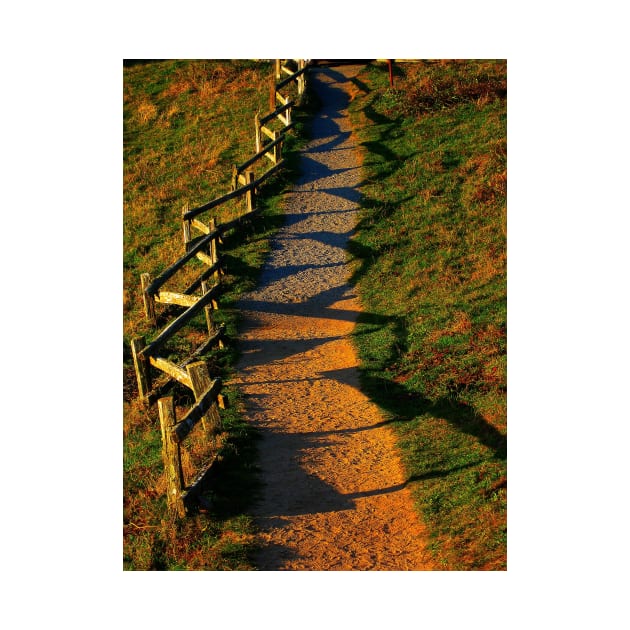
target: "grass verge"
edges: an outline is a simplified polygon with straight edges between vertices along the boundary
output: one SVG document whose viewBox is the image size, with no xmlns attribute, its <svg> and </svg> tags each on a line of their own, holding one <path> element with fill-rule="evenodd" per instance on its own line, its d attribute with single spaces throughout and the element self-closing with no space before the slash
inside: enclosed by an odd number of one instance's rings
<svg viewBox="0 0 630 630">
<path fill-rule="evenodd" d="M 123 166 L 124 188 L 123 247 L 123 422 L 124 438 L 123 469 L 123 565 L 125 570 L 250 570 L 254 536 L 253 525 L 245 510 L 257 492 L 255 432 L 243 420 L 238 392 L 227 388 L 231 408 L 222 414 L 225 430 L 220 462 L 213 468 L 210 487 L 205 497 L 207 509 L 175 523 L 167 515 L 159 422 L 156 406 L 148 409 L 139 404 L 130 347 L 131 338 L 145 334 L 149 340 L 155 333 L 145 321 L 139 282 L 141 272 L 156 275 L 182 255 L 181 210 L 185 203 L 196 206 L 228 192 L 232 164 L 242 162 L 254 154 L 254 115 L 267 113 L 272 64 L 242 60 L 158 60 L 124 64 L 123 75 L 124 139 Z M 310 111 L 308 97 L 304 106 L 293 115 L 298 124 L 283 146 L 288 169 L 268 181 L 258 202 L 265 210 L 247 229 L 226 237 L 222 251 L 227 267 L 219 321 L 226 323 L 228 336 L 236 337 L 239 316 L 233 306 L 240 293 L 254 286 L 268 251 L 269 238 L 282 223 L 282 193 L 297 176 L 297 151 L 304 141 Z M 228 379 L 238 353 L 235 344 L 205 355 L 212 373 Z M 221 223 L 243 211 L 228 204 L 217 209 L 215 217 Z M 187 390 L 175 388 L 175 402 L 181 409 L 193 403 Z M 183 465 L 199 463 L 199 454 L 190 451 Z"/>
<path fill-rule="evenodd" d="M 356 77 L 350 113 L 363 151 L 362 216 L 350 249 L 354 260 L 353 281 L 358 284 L 365 311 L 360 317 L 354 338 L 361 358 L 363 386 L 394 423 L 413 496 L 431 535 L 430 545 L 439 566 L 449 570 L 501 570 L 506 568 L 506 435 L 506 161 L 506 63 L 502 61 L 441 61 L 397 66 L 394 89 L 389 87 L 387 68 L 374 64 Z"/>
</svg>

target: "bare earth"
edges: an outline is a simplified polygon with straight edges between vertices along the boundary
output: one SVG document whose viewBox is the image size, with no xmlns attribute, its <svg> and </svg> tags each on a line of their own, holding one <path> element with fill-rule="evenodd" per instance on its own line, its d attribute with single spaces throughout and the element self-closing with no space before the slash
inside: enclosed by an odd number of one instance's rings
<svg viewBox="0 0 630 630">
<path fill-rule="evenodd" d="M 263 498 L 254 510 L 261 532 L 257 567 L 264 570 L 433 570 L 426 548 L 426 532 L 415 513 L 390 428 L 384 422 L 379 410 L 359 389 L 356 352 L 349 338 L 361 307 L 353 288 L 349 286 L 345 247 L 356 223 L 361 173 L 359 158 L 346 110 L 349 101 L 350 79 L 361 67 L 343 66 L 319 70 L 313 78 L 324 105 L 315 122 L 314 139 L 302 154 L 302 178 L 285 200 L 286 226 L 278 233 L 258 289 L 241 300 L 244 322 L 241 338 L 242 355 L 234 382 L 244 393 L 248 419 L 261 430 L 260 461 L 264 485 Z"/>
</svg>

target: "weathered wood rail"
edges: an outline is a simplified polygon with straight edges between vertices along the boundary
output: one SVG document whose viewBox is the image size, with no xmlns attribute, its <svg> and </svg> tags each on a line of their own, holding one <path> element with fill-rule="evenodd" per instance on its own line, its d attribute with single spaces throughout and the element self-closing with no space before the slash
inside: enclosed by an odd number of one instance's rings
<svg viewBox="0 0 630 630">
<path fill-rule="evenodd" d="M 206 362 L 198 360 L 213 347 L 223 347 L 227 340 L 224 326 L 215 324 L 214 311 L 218 310 L 224 272 L 220 250 L 222 238 L 226 233 L 247 223 L 261 211 L 256 202 L 262 184 L 283 167 L 282 148 L 287 132 L 294 127 L 292 111 L 305 91 L 307 63 L 303 60 L 277 60 L 270 95 L 271 112 L 263 116 L 255 115 L 255 154 L 242 164 L 233 166 L 231 190 L 227 194 L 194 208 L 184 207 L 182 211 L 183 232 L 185 253 L 155 278 L 141 273 L 141 289 L 146 319 L 157 329 L 158 321 L 176 309 L 180 311 L 147 343 L 145 336 L 132 339 L 131 348 L 138 386 L 139 398 L 146 404 L 158 403 L 162 437 L 164 466 L 167 474 L 169 511 L 176 517 L 183 517 L 217 455 L 216 449 L 207 465 L 190 485 L 186 485 L 181 462 L 181 442 L 200 420 L 207 440 L 216 446 L 216 436 L 222 430 L 218 408 L 224 408 L 227 402 L 221 391 L 221 379 L 211 380 Z M 166 355 L 165 346 L 174 336 L 192 323 L 204 311 L 209 336 L 185 358 L 176 363 Z M 193 391 L 196 403 L 180 421 L 176 420 L 173 396 L 164 396 L 177 383 Z M 232 220 L 219 224 L 214 217 L 202 217 L 213 209 L 240 197 L 245 201 L 244 212 Z M 200 261 L 205 267 L 188 286 L 178 291 L 164 290 L 164 286 L 186 268 L 193 260 Z M 293 99 L 279 91 L 293 83 L 297 83 L 297 96 Z M 256 178 L 252 167 L 262 161 L 272 165 Z M 167 306 L 158 316 L 157 304 Z M 290 61 L 297 66 L 297 71 L 288 67 Z M 281 129 L 273 129 L 274 125 L 281 125 Z"/>
<path fill-rule="evenodd" d="M 162 438 L 162 456 L 167 478 L 167 502 L 169 510 L 174 516 L 181 517 L 185 516 L 191 500 L 198 492 L 208 471 L 216 459 L 218 453 L 216 448 L 212 450 L 209 460 L 191 483 L 187 484 L 183 472 L 181 457 L 181 444 L 197 424 L 201 421 L 207 441 L 212 444 L 222 429 L 220 414 L 218 408 L 221 404 L 220 394 L 222 383 L 220 377 L 210 381 L 207 365 L 202 361 L 187 366 L 188 377 L 196 390 L 201 392 L 195 404 L 178 423 L 176 419 L 174 400 L 172 396 L 160 398 L 158 402 L 158 408 Z"/>
</svg>

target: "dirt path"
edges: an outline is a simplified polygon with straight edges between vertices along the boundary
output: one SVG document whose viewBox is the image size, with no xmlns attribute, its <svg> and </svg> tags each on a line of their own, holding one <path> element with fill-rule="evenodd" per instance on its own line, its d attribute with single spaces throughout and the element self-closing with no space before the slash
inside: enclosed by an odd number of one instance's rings
<svg viewBox="0 0 630 630">
<path fill-rule="evenodd" d="M 262 532 L 258 568 L 265 570 L 421 570 L 433 568 L 425 551 L 423 527 L 414 513 L 391 432 L 375 407 L 359 389 L 356 353 L 349 339 L 360 306 L 353 288 L 349 286 L 345 247 L 357 220 L 360 174 L 358 156 L 347 113 L 349 79 L 360 67 L 345 66 L 318 70 L 313 79 L 324 104 L 315 121 L 314 138 L 302 155 L 302 177 L 285 201 L 286 225 L 278 234 L 258 289 L 241 300 L 245 323 L 241 337 L 243 352 L 235 382 L 244 393 L 248 417 L 261 430 L 260 461 L 265 488 L 255 515 Z"/>
</svg>

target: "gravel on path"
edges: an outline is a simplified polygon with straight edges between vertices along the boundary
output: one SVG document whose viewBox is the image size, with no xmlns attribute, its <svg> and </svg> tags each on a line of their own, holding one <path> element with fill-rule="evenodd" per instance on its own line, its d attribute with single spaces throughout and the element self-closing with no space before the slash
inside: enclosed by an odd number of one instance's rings
<svg viewBox="0 0 630 630">
<path fill-rule="evenodd" d="M 239 305 L 244 315 L 240 343 L 242 354 L 234 381 L 244 395 L 247 418 L 259 429 L 262 437 L 259 449 L 263 496 L 253 511 L 260 530 L 257 565 L 260 570 L 424 570 L 433 569 L 426 547 L 426 531 L 413 508 L 392 433 L 375 405 L 360 391 L 355 350 L 349 338 L 361 307 L 355 289 L 349 285 L 346 246 L 357 221 L 361 173 L 359 155 L 347 113 L 352 81 L 361 66 L 318 69 L 311 76 L 323 104 L 314 122 L 312 140 L 301 155 L 301 178 L 284 200 L 286 222 L 275 238 L 258 288 L 244 296 Z"/>
</svg>

